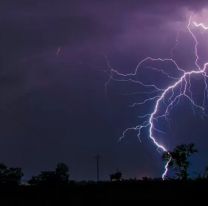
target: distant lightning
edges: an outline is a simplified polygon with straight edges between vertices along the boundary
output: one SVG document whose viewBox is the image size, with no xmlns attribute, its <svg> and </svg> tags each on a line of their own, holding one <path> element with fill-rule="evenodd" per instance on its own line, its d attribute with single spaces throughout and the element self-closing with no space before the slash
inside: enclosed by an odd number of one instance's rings
<svg viewBox="0 0 208 206">
<path fill-rule="evenodd" d="M 163 152 L 167 152 L 170 156 L 164 167 L 164 171 L 162 174 L 163 181 L 166 177 L 168 172 L 169 164 L 172 158 L 167 149 L 165 145 L 161 144 L 157 139 L 156 132 L 164 132 L 156 127 L 156 123 L 162 118 L 166 119 L 170 113 L 173 107 L 177 105 L 180 101 L 182 97 L 187 99 L 191 104 L 195 108 L 205 114 L 205 100 L 208 96 L 208 86 L 206 81 L 208 77 L 207 70 L 208 62 L 204 63 L 201 67 L 199 64 L 198 46 L 199 44 L 197 38 L 191 28 L 191 27 L 200 28 L 204 30 L 208 30 L 208 26 L 206 26 L 202 23 L 198 23 L 194 21 L 192 21 L 192 17 L 190 17 L 187 27 L 187 29 L 193 40 L 194 44 L 195 64 L 196 68 L 189 71 L 180 68 L 176 61 L 172 58 L 165 58 L 167 59 L 147 57 L 138 63 L 137 67 L 135 68 L 134 72 L 125 74 L 120 72 L 112 67 L 108 60 L 107 62 L 109 69 L 109 78 L 104 86 L 107 88 L 111 81 L 124 82 L 128 82 L 140 85 L 141 87 L 152 89 L 152 92 L 145 93 L 149 95 L 153 94 L 153 96 L 147 98 L 142 101 L 133 103 L 130 107 L 134 107 L 144 105 L 147 103 L 152 102 L 154 106 L 152 112 L 138 116 L 143 122 L 136 126 L 130 127 L 124 130 L 120 139 L 121 140 L 126 136 L 129 131 L 136 131 L 139 139 L 141 142 L 141 133 L 143 129 L 147 129 L 148 133 L 148 136 L 152 141 L 159 151 Z M 174 77 L 169 74 L 164 70 L 153 67 L 149 67 L 149 69 L 159 72 L 174 81 L 165 88 L 161 88 L 154 84 L 145 84 L 144 82 L 134 79 L 142 65 L 147 62 L 168 62 L 174 66 L 178 71 L 181 77 Z M 203 104 L 199 105 L 193 98 L 191 88 L 191 77 L 197 75 L 203 77 L 204 83 L 204 95 Z M 176 42 L 178 45 L 178 34 Z"/>
<path fill-rule="evenodd" d="M 59 46 L 56 52 L 56 56 L 59 56 L 61 52 L 62 48 L 60 47 Z"/>
<path fill-rule="evenodd" d="M 171 50 L 170 52 L 171 56 L 172 59 L 174 56 L 174 52 L 176 49 L 179 43 L 179 39 L 180 31 L 178 31 L 176 35 L 175 45 L 174 46 Z"/>
</svg>

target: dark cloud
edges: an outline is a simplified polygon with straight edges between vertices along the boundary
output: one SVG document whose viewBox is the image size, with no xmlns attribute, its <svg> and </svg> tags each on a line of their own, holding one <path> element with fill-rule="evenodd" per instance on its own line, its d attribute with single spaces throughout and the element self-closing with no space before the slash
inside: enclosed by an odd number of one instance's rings
<svg viewBox="0 0 208 206">
<path fill-rule="evenodd" d="M 57 161 L 66 161 L 70 166 L 72 173 L 72 178 L 94 178 L 94 155 L 99 152 L 103 159 L 103 177 L 108 178 L 108 174 L 118 168 L 122 169 L 126 176 L 159 175 L 163 165 L 150 163 L 160 161 L 160 157 L 155 150 L 154 146 L 147 140 L 143 140 L 143 144 L 137 144 L 138 140 L 134 136 L 122 143 L 117 143 L 118 138 L 125 127 L 136 124 L 135 112 L 129 111 L 128 104 L 130 100 L 117 94 L 123 92 L 121 88 L 117 89 L 113 86 L 108 98 L 105 96 L 104 85 L 107 78 L 104 54 L 108 56 L 111 63 L 122 71 L 132 71 L 139 60 L 145 56 L 160 56 L 165 57 L 170 56 L 170 49 L 174 45 L 177 31 L 186 26 L 187 22 L 187 11 L 198 12 L 206 6 L 207 1 L 184 1 L 178 0 L 174 1 L 136 0 L 129 1 L 123 0 L 107 0 L 103 1 L 95 0 L 53 0 L 21 0 L 19 1 L 2 1 L 0 9 L 1 16 L 0 21 L 1 30 L 0 37 L 0 56 L 1 60 L 0 85 L 1 99 L 0 106 L 0 151 L 1 161 L 11 164 L 23 166 L 28 176 L 42 169 L 53 168 Z M 193 56 L 189 46 L 184 57 L 178 56 L 181 65 L 193 64 L 189 61 Z M 186 39 L 185 47 L 191 43 L 184 32 L 181 38 Z"/>
</svg>

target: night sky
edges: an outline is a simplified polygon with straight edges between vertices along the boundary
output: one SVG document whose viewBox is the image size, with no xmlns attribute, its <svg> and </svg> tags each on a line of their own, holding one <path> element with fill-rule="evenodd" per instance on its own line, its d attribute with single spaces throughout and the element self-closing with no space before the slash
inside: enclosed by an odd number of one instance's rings
<svg viewBox="0 0 208 206">
<path fill-rule="evenodd" d="M 117 142 L 124 129 L 130 126 L 135 126 L 138 122 L 138 115 L 144 111 L 152 110 L 152 105 L 148 105 L 144 108 L 129 108 L 130 104 L 141 98 L 140 94 L 128 95 L 138 91 L 136 87 L 127 83 L 109 82 L 107 94 L 105 90 L 105 84 L 109 76 L 109 69 L 106 62 L 106 56 L 113 68 L 124 73 L 133 72 L 138 62 L 147 56 L 169 58 L 178 38 L 178 43 L 173 55 L 181 67 L 189 68 L 194 66 L 193 40 L 186 29 L 190 14 L 208 24 L 208 1 L 184 0 L 167 1 L 163 0 L 58 0 L 3 0 L 0 4 L 0 100 L 0 161 L 10 166 L 18 166 L 23 168 L 26 178 L 36 174 L 41 171 L 54 169 L 57 162 L 65 162 L 69 167 L 72 180 L 91 180 L 96 178 L 95 155 L 99 153 L 101 157 L 101 179 L 108 179 L 109 175 L 118 169 L 122 171 L 125 178 L 139 178 L 144 176 L 159 177 L 163 169 L 161 155 L 144 132 L 141 144 L 134 132 L 128 134 L 126 138 L 120 142 Z M 160 137 L 162 142 L 170 149 L 179 144 L 194 142 L 199 151 L 192 160 L 192 175 L 202 171 L 208 163 L 208 118 L 194 112 L 189 105 L 182 101 L 173 111 L 171 117 L 170 128 Z M 208 61 L 208 32 L 195 33 L 199 39 L 199 52 L 201 56 L 200 63 Z M 142 77 L 144 81 L 154 80 L 156 76 L 146 69 Z M 195 78 L 194 96 L 200 101 L 200 86 Z M 168 80 L 160 78 L 160 84 L 167 86 Z M 171 65 L 163 64 L 165 68 L 171 70 Z"/>
</svg>

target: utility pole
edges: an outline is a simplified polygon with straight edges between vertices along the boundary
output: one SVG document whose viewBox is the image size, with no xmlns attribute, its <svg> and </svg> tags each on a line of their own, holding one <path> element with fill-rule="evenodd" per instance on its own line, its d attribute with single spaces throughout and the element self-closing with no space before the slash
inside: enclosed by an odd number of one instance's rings
<svg viewBox="0 0 208 206">
<path fill-rule="evenodd" d="M 97 183 L 100 179 L 100 160 L 101 156 L 98 154 L 95 156 L 96 160 L 96 171 Z"/>
</svg>

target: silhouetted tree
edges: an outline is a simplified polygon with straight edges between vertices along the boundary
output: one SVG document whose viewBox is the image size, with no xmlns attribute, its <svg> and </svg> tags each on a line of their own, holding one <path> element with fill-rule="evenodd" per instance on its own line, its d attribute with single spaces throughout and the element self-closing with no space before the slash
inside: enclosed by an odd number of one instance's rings
<svg viewBox="0 0 208 206">
<path fill-rule="evenodd" d="M 176 147 L 172 152 L 165 152 L 162 157 L 164 159 L 162 160 L 168 161 L 171 157 L 171 160 L 169 164 L 169 168 L 171 168 L 176 172 L 176 176 L 180 179 L 185 180 L 187 179 L 189 175 L 188 173 L 188 169 L 190 165 L 189 159 L 191 155 L 197 152 L 197 149 L 196 149 L 194 144 L 192 143 L 190 144 L 184 144 L 177 146 Z"/>
<path fill-rule="evenodd" d="M 112 181 L 121 181 L 122 179 L 122 173 L 119 171 L 116 172 L 110 175 L 111 182 Z"/>
<path fill-rule="evenodd" d="M 67 165 L 63 163 L 58 163 L 56 169 L 56 175 L 59 179 L 59 181 L 64 183 L 68 183 L 69 179 L 69 170 Z"/>
<path fill-rule="evenodd" d="M 0 164 L 0 184 L 6 184 L 19 185 L 21 183 L 21 179 L 23 175 L 22 169 L 20 168 L 9 168 L 5 165 L 4 164 Z"/>
<path fill-rule="evenodd" d="M 203 178 L 208 179 L 208 165 L 205 169 L 203 176 Z"/>
<path fill-rule="evenodd" d="M 67 165 L 63 163 L 58 163 L 55 171 L 45 171 L 41 172 L 41 174 L 37 176 L 32 177 L 32 179 L 28 181 L 29 184 L 34 185 L 60 185 L 67 184 L 69 181 L 69 170 Z"/>
</svg>

